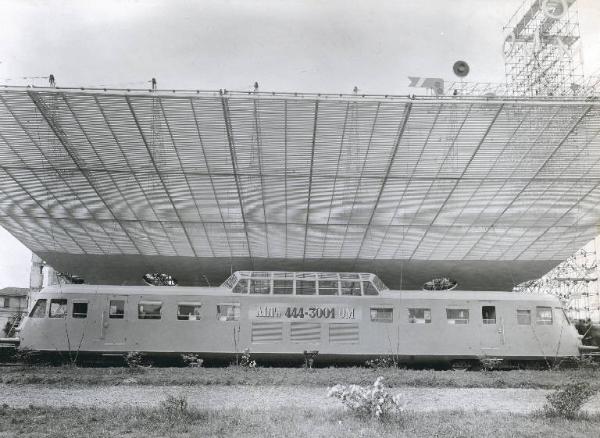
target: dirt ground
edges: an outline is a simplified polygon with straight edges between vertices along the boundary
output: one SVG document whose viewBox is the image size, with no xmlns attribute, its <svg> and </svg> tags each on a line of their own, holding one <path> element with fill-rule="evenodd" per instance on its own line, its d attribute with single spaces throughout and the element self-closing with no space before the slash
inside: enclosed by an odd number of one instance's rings
<svg viewBox="0 0 600 438">
<path fill-rule="evenodd" d="M 196 387 L 174 386 L 140 386 L 131 381 L 131 384 L 97 387 L 51 387 L 47 385 L 0 385 L 0 402 L 13 407 L 41 406 L 60 407 L 72 406 L 110 408 L 127 406 L 132 407 L 155 407 L 169 395 L 186 396 L 191 407 L 220 410 L 233 408 L 253 410 L 258 409 L 275 409 L 281 406 L 304 408 L 313 408 L 332 409 L 341 407 L 338 401 L 327 397 L 327 387 L 315 387 L 282 386 L 274 387 L 226 386 L 204 386 Z M 542 407 L 549 391 L 541 389 L 456 388 L 402 388 L 390 390 L 395 394 L 400 393 L 407 402 L 406 408 L 415 411 L 442 411 L 459 409 L 481 411 L 523 413 L 530 413 Z M 596 395 L 584 408 L 589 412 L 600 412 L 600 395 Z"/>
</svg>

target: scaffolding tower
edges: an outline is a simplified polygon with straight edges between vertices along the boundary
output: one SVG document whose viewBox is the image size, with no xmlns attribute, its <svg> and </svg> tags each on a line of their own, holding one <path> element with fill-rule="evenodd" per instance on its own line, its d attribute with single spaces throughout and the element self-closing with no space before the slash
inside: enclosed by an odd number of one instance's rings
<svg viewBox="0 0 600 438">
<path fill-rule="evenodd" d="M 517 292 L 539 294 L 551 294 L 559 297 L 572 320 L 590 321 L 596 324 L 600 324 L 600 294 L 598 270 L 599 266 L 598 262 L 600 255 L 600 237 L 598 237 L 541 278 L 519 284 L 513 291 Z"/>
<path fill-rule="evenodd" d="M 578 95 L 582 92 L 583 72 L 580 54 L 580 35 L 578 15 L 575 0 L 525 0 L 504 28 L 506 35 L 503 47 L 507 87 L 515 96 L 561 96 Z"/>
</svg>

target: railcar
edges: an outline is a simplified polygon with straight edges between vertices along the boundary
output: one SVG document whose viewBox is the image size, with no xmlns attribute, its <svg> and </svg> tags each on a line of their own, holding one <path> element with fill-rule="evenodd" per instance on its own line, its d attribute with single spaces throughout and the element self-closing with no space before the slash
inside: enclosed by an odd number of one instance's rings
<svg viewBox="0 0 600 438">
<path fill-rule="evenodd" d="M 235 272 L 220 287 L 187 287 L 66 285 L 47 287 L 37 295 L 31 310 L 20 327 L 20 349 L 50 354 L 76 352 L 80 355 L 121 355 L 135 350 L 151 356 L 177 356 L 183 353 L 197 353 L 205 359 L 228 359 L 248 348 L 256 359 L 276 361 L 302 358 L 311 351 L 320 362 L 360 362 L 383 355 L 393 356 L 400 362 L 411 364 L 425 363 L 458 364 L 490 357 L 514 361 L 553 360 L 578 356 L 582 347 L 579 334 L 568 319 L 558 299 L 553 296 L 481 291 L 409 291 L 388 289 L 375 274 L 366 273 L 278 272 Z"/>
</svg>

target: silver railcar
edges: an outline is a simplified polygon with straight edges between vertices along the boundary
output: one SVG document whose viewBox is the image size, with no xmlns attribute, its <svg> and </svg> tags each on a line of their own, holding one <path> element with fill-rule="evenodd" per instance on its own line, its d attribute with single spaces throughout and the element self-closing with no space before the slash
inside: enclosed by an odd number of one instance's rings
<svg viewBox="0 0 600 438">
<path fill-rule="evenodd" d="M 510 292 L 449 291 L 441 292 L 389 290 L 374 274 L 358 273 L 271 272 L 236 272 L 219 287 L 178 287 L 65 285 L 45 288 L 37 295 L 34 305 L 20 328 L 20 349 L 49 353 L 67 353 L 111 355 L 137 351 L 156 356 L 175 356 L 181 353 L 197 353 L 206 358 L 228 359 L 248 348 L 257 359 L 272 360 L 302 358 L 305 352 L 318 352 L 318 361 L 361 361 L 386 354 L 406 363 L 462 363 L 490 357 L 519 361 L 555 360 L 579 355 L 580 338 L 555 296 L 518 294 Z"/>
</svg>

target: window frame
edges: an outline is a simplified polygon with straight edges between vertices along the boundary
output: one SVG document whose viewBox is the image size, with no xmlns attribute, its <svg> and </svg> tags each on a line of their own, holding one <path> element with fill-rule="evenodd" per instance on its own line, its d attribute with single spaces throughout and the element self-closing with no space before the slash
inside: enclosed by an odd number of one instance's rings
<svg viewBox="0 0 600 438">
<path fill-rule="evenodd" d="M 271 294 L 271 279 L 267 278 L 251 278 L 249 282 L 249 295 L 267 295 Z M 261 290 L 261 292 L 256 292 L 257 290 Z M 254 284 L 258 282 L 258 285 Z M 264 291 L 266 286 L 266 292 Z"/>
<path fill-rule="evenodd" d="M 163 302 L 161 301 L 145 300 L 140 300 L 137 305 L 138 313 L 138 320 L 161 320 L 162 316 Z M 143 311 L 140 307 L 144 305 L 155 306 L 159 306 L 158 310 L 158 314 Z"/>
<path fill-rule="evenodd" d="M 3 297 L 3 308 L 8 309 L 6 308 L 10 308 L 10 297 Z"/>
<path fill-rule="evenodd" d="M 126 300 L 122 299 L 109 299 L 109 304 L 108 315 L 109 319 L 125 319 L 126 313 Z M 123 312 L 124 313 L 112 313 L 111 310 L 111 306 L 112 302 L 122 302 Z"/>
<path fill-rule="evenodd" d="M 482 324 L 485 325 L 496 325 L 497 323 L 497 317 L 496 306 L 494 305 L 482 305 L 481 308 Z M 484 318 L 484 309 L 487 309 L 493 309 L 493 314 L 494 318 Z"/>
<path fill-rule="evenodd" d="M 49 301 L 45 298 L 40 298 L 42 299 L 37 299 L 28 317 L 31 318 L 45 318 L 47 315 L 48 309 L 48 305 L 47 301 Z M 36 311 L 38 307 L 43 301 L 43 311 L 41 315 L 37 315 Z"/>
<path fill-rule="evenodd" d="M 531 311 L 531 309 L 522 309 L 516 308 L 517 325 L 522 325 L 531 326 L 532 322 Z M 528 319 L 528 322 L 522 322 L 522 319 L 519 317 L 524 315 L 527 315 Z M 522 313 L 520 315 L 519 311 L 520 312 Z"/>
<path fill-rule="evenodd" d="M 248 294 L 249 292 L 249 287 L 250 283 L 249 279 L 246 278 L 242 278 L 236 283 L 232 289 L 232 293 L 239 294 Z M 242 284 L 244 284 L 243 291 L 240 289 L 242 288 L 238 289 L 238 287 Z"/>
<path fill-rule="evenodd" d="M 451 325 L 469 325 L 470 321 L 470 309 L 468 308 L 463 308 L 451 307 L 446 309 L 447 323 Z M 466 312 L 466 318 L 451 318 L 449 312 L 451 312 L 452 311 L 462 311 Z M 466 321 L 464 322 L 456 322 L 458 321 Z"/>
<path fill-rule="evenodd" d="M 318 295 L 323 296 L 338 296 L 340 293 L 340 284 L 339 280 L 335 279 L 336 280 L 330 279 L 319 279 L 318 284 Z M 336 287 L 334 288 L 330 286 L 321 287 L 321 283 L 335 283 Z M 322 293 L 322 290 L 331 291 L 335 291 L 335 293 Z"/>
<path fill-rule="evenodd" d="M 74 300 L 72 301 L 71 312 L 71 318 L 76 319 L 86 319 L 88 315 L 89 311 L 89 302 L 86 300 Z M 75 305 L 79 305 L 77 304 L 85 304 L 86 306 L 86 310 L 85 314 L 84 314 L 80 312 L 75 313 Z M 76 315 L 85 315 L 83 316 L 74 316 Z"/>
<path fill-rule="evenodd" d="M 49 309 L 48 313 L 48 317 L 54 319 L 63 319 L 67 317 L 68 313 L 68 300 L 64 298 L 51 298 L 50 301 Z M 61 314 L 56 314 L 56 312 L 53 316 L 53 312 L 52 305 L 58 302 L 63 302 L 65 303 L 57 303 L 60 305 L 58 306 L 64 305 L 64 312 Z"/>
<path fill-rule="evenodd" d="M 295 295 L 306 296 L 313 296 L 317 295 L 317 286 L 316 279 L 307 279 L 304 278 L 300 279 L 296 279 L 295 282 Z M 299 288 L 300 283 L 304 286 L 304 284 L 312 284 L 312 293 L 298 293 L 300 289 L 301 290 L 307 290 L 309 289 L 304 289 L 304 287 Z"/>
<path fill-rule="evenodd" d="M 240 303 L 216 303 L 216 317 L 217 321 L 222 322 L 232 322 L 239 321 L 241 317 L 241 308 Z M 221 308 L 223 306 L 228 307 L 232 307 L 234 310 L 232 315 L 222 313 Z M 237 313 L 236 311 L 237 308 Z"/>
<path fill-rule="evenodd" d="M 202 320 L 202 312 L 203 304 L 200 302 L 177 302 L 177 321 L 198 321 Z M 199 314 L 195 314 L 196 310 L 194 308 L 194 315 L 191 316 L 195 317 L 190 319 L 190 314 L 185 315 L 179 312 L 181 306 L 195 307 L 193 308 L 199 307 L 200 309 Z"/>
<path fill-rule="evenodd" d="M 236 284 L 237 276 L 235 273 L 231 275 L 223 282 L 222 286 L 223 286 L 229 289 L 233 289 L 233 286 Z"/>
<path fill-rule="evenodd" d="M 365 296 L 378 296 L 379 292 L 377 288 L 371 280 L 361 280 L 362 286 L 362 294 Z M 372 289 L 372 292 L 368 293 L 367 291 L 369 290 Z"/>
<path fill-rule="evenodd" d="M 394 317 L 394 310 L 392 306 L 370 306 L 369 310 L 370 318 L 370 322 L 383 323 L 393 323 Z M 374 312 L 383 311 L 389 311 L 390 318 L 377 318 L 377 312 L 374 316 Z"/>
<path fill-rule="evenodd" d="M 272 287 L 273 291 L 273 295 L 293 295 L 294 293 L 294 282 L 293 278 L 274 278 Z M 278 282 L 288 282 L 292 285 L 290 286 L 285 286 L 285 287 L 278 285 L 275 284 Z M 283 293 L 277 291 L 281 291 L 283 290 L 290 291 Z"/>
<path fill-rule="evenodd" d="M 551 306 L 536 306 L 536 325 L 553 325 L 554 321 L 554 319 L 553 310 Z M 548 319 L 540 319 L 540 310 L 542 309 L 549 310 L 550 312 L 550 318 Z"/>
<path fill-rule="evenodd" d="M 360 279 L 341 279 L 340 282 L 340 295 L 343 296 L 362 296 L 362 283 Z M 355 291 L 356 286 L 346 286 L 345 283 L 356 283 L 358 286 L 358 294 L 354 293 L 344 293 L 348 291 Z"/>
<path fill-rule="evenodd" d="M 408 323 L 411 324 L 431 324 L 432 322 L 431 312 L 431 308 L 423 308 L 417 307 L 419 308 L 408 308 Z M 411 311 L 422 311 L 423 313 L 423 318 L 418 318 L 413 315 L 412 316 L 412 321 L 411 318 Z M 429 318 L 426 317 L 426 312 L 430 313 L 429 314 Z"/>
</svg>

